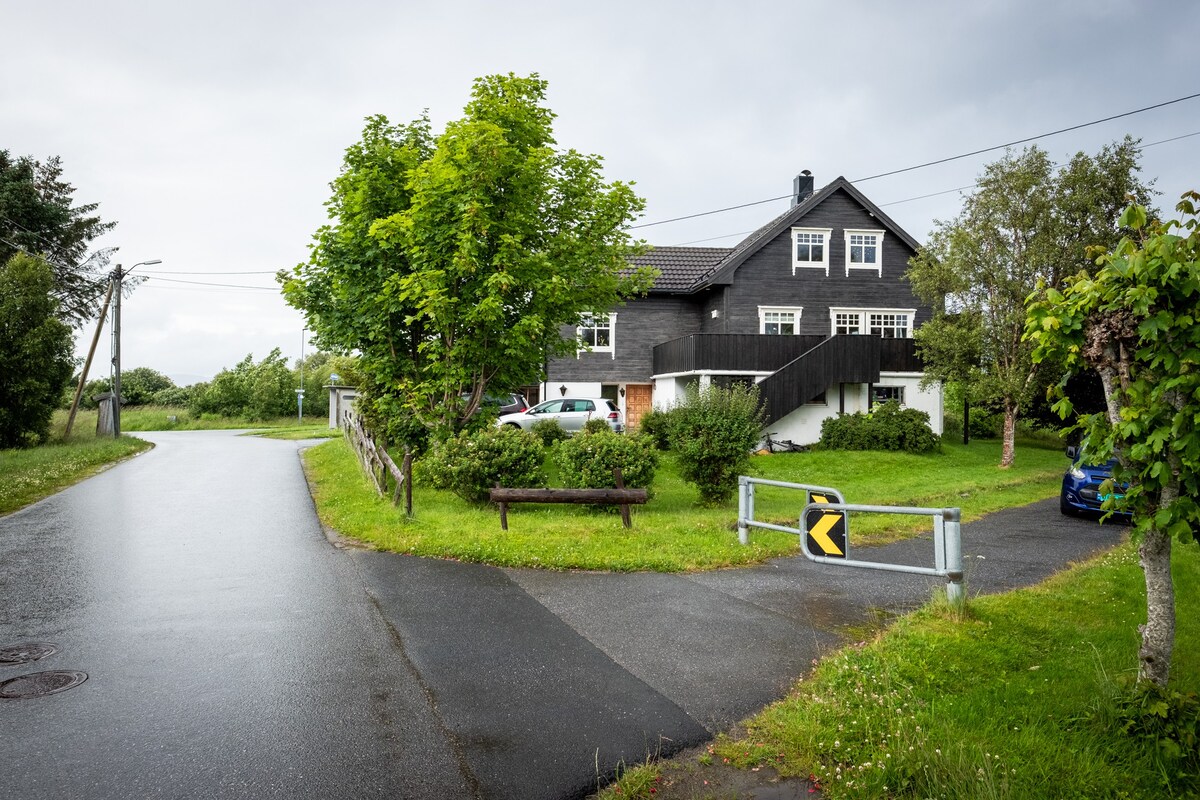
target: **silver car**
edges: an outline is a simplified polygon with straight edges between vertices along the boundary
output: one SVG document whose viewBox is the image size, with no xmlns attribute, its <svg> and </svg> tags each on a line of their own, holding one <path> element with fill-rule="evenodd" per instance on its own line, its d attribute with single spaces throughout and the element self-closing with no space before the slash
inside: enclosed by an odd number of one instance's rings
<svg viewBox="0 0 1200 800">
<path fill-rule="evenodd" d="M 589 419 L 598 418 L 605 419 L 614 431 L 620 433 L 624 431 L 624 424 L 622 415 L 614 401 L 602 398 L 577 398 L 566 397 L 546 401 L 524 411 L 500 416 L 497 422 L 499 426 L 509 425 L 529 431 L 538 420 L 553 419 L 569 434 L 578 433 Z"/>
</svg>

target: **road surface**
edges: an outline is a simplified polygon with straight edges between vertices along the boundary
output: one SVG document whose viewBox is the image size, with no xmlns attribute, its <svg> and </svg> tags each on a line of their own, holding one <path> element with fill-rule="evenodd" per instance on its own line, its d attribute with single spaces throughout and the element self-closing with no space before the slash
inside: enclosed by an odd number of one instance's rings
<svg viewBox="0 0 1200 800">
<path fill-rule="evenodd" d="M 630 764 L 697 744 L 781 695 L 815 658 L 837 644 L 840 627 L 878 613 L 901 613 L 926 601 L 942 582 L 928 577 L 821 567 L 801 559 L 781 559 L 759 567 L 685 575 L 565 573 L 491 567 L 330 546 L 316 518 L 294 443 L 237 436 L 229 432 L 143 433 L 157 448 L 0 521 L 0 647 L 27 642 L 51 642 L 58 651 L 36 662 L 0 666 L 0 680 L 46 670 L 81 670 L 88 680 L 56 695 L 0 700 L 0 787 L 12 798 L 573 798 L 595 790 L 621 761 Z M 1060 518 L 1052 501 L 999 514 L 963 528 L 969 591 L 997 591 L 1030 583 L 1119 541 L 1123 527 Z M 930 543 L 917 540 L 874 551 L 872 558 L 925 559 Z"/>
</svg>

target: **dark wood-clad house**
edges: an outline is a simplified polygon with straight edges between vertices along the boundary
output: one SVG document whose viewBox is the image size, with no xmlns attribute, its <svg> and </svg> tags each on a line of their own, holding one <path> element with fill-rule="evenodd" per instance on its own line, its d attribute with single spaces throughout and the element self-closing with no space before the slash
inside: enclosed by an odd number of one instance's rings
<svg viewBox="0 0 1200 800">
<path fill-rule="evenodd" d="M 920 390 L 922 367 L 914 355 L 912 331 L 931 316 L 929 307 L 921 304 L 901 278 L 919 244 L 847 180 L 840 177 L 814 194 L 812 176 L 806 172 L 795 178 L 792 207 L 732 248 L 659 247 L 636 260 L 662 271 L 649 295 L 632 301 L 606 315 L 597 315 L 577 333 L 592 350 L 550 362 L 541 391 L 543 399 L 566 395 L 611 397 L 619 402 L 631 427 L 651 407 L 668 408 L 690 383 L 758 382 L 766 404 L 769 430 L 783 438 L 806 443 L 818 440 L 821 420 L 841 412 L 867 411 L 874 402 L 893 398 L 929 413 L 935 431 L 941 431 L 942 402 L 940 389 Z"/>
</svg>

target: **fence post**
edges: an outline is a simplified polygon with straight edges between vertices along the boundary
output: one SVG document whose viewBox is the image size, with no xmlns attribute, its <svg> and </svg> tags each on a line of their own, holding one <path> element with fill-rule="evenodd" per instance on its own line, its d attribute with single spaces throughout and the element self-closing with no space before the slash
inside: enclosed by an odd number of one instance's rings
<svg viewBox="0 0 1200 800">
<path fill-rule="evenodd" d="M 945 568 L 947 572 L 948 583 L 946 588 L 948 601 L 953 605 L 958 605 L 962 603 L 965 597 L 960 524 L 961 513 L 959 508 L 944 508 L 946 560 Z"/>
<path fill-rule="evenodd" d="M 745 524 L 748 518 L 747 513 L 749 490 L 749 486 L 746 476 L 739 476 L 738 481 L 738 518 L 737 522 L 739 543 L 742 545 L 748 545 L 748 528 Z"/>
</svg>

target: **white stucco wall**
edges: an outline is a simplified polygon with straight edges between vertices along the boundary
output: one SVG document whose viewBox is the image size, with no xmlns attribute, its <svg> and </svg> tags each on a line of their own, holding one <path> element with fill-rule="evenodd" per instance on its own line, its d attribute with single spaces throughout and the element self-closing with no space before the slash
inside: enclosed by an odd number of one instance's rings
<svg viewBox="0 0 1200 800">
<path fill-rule="evenodd" d="M 812 444 L 819 441 L 821 424 L 825 418 L 837 415 L 839 408 L 839 389 L 835 384 L 826 391 L 826 405 L 810 404 L 799 408 L 768 426 L 773 438 L 792 441 L 801 444 Z M 921 375 L 912 373 L 882 373 L 876 386 L 904 386 L 905 407 L 918 409 L 929 414 L 931 429 L 940 436 L 943 431 L 943 399 L 940 385 L 933 385 L 927 391 L 920 388 Z M 867 412 L 868 408 L 868 386 L 864 384 L 845 384 L 845 413 Z"/>
</svg>

